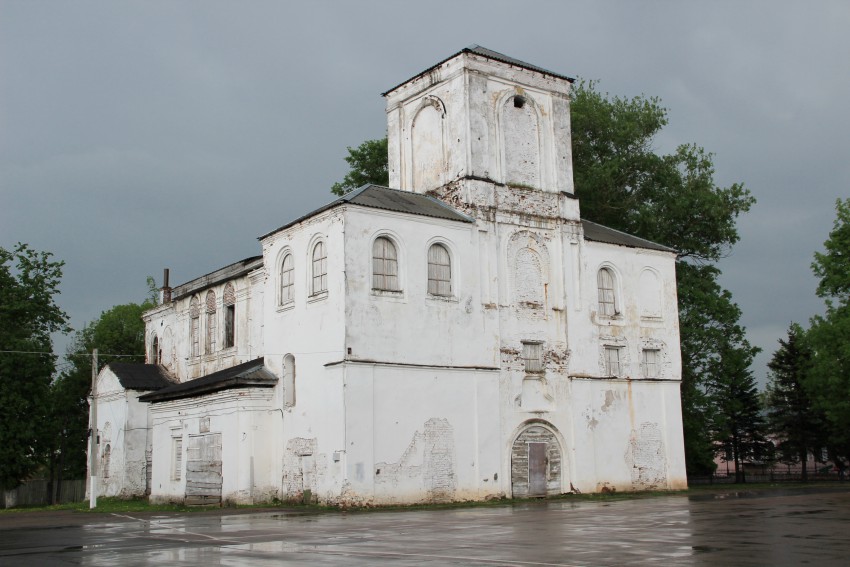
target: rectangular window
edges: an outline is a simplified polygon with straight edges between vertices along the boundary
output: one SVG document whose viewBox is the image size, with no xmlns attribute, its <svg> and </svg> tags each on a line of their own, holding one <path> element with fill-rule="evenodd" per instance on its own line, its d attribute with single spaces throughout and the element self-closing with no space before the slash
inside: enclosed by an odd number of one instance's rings
<svg viewBox="0 0 850 567">
<path fill-rule="evenodd" d="M 657 349 L 643 349 L 642 354 L 642 373 L 645 378 L 658 378 L 659 350 Z"/>
<path fill-rule="evenodd" d="M 233 347 L 235 343 L 234 338 L 235 316 L 235 305 L 229 305 L 225 307 L 225 323 L 224 344 L 224 348 L 229 348 Z"/>
<path fill-rule="evenodd" d="M 540 373 L 544 371 L 543 360 L 543 354 L 542 343 L 538 342 L 523 342 L 523 358 L 526 372 L 531 373 Z"/>
<path fill-rule="evenodd" d="M 182 438 L 173 438 L 172 480 L 180 480 L 182 472 L 183 450 Z"/>
<path fill-rule="evenodd" d="M 621 372 L 620 363 L 620 348 L 614 347 L 606 346 L 604 351 L 605 357 L 606 374 L 609 376 L 620 376 Z"/>
</svg>

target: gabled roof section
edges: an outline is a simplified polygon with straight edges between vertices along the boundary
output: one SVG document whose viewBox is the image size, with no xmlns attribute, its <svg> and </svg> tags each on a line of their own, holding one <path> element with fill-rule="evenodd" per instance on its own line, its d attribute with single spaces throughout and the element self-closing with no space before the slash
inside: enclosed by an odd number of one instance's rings
<svg viewBox="0 0 850 567">
<path fill-rule="evenodd" d="M 473 44 L 431 66 L 429 68 L 406 80 L 383 93 L 382 96 L 386 96 L 408 82 L 412 81 L 421 76 L 426 74 L 450 60 L 464 53 L 470 53 L 511 65 L 537 72 L 557 78 L 569 81 L 571 83 L 575 81 L 574 78 L 547 70 L 542 68 L 511 57 L 476 44 Z"/>
<path fill-rule="evenodd" d="M 351 204 L 371 208 L 461 222 L 471 223 L 475 220 L 431 196 L 399 190 L 372 184 L 367 184 L 346 194 L 322 207 L 292 221 L 281 227 L 259 237 L 260 240 L 297 224 L 318 214 L 343 204 Z"/>
<path fill-rule="evenodd" d="M 263 256 L 253 256 L 214 271 L 173 288 L 172 299 L 177 300 L 228 280 L 237 278 L 263 266 Z"/>
<path fill-rule="evenodd" d="M 157 402 L 194 397 L 228 389 L 253 387 L 266 388 L 274 387 L 278 381 L 277 377 L 264 366 L 263 357 L 186 382 L 171 385 L 167 387 L 140 397 L 140 401 L 147 402 Z"/>
<path fill-rule="evenodd" d="M 665 252 L 676 253 L 675 249 L 641 238 L 586 220 L 581 219 L 585 240 L 587 240 L 635 248 L 640 248 L 661 251 Z"/>
<path fill-rule="evenodd" d="M 124 389 L 142 391 L 156 391 L 175 384 L 161 366 L 152 364 L 125 363 L 117 362 L 113 362 L 106 365 L 115 375 Z"/>
</svg>

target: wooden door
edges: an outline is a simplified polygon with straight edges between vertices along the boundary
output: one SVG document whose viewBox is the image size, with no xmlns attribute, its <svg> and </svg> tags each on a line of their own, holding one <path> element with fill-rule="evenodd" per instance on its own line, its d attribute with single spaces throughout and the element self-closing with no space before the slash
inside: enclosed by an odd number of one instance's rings
<svg viewBox="0 0 850 567">
<path fill-rule="evenodd" d="M 528 468 L 529 496 L 546 496 L 547 492 L 548 468 L 547 448 L 548 444 L 544 443 L 533 442 L 528 444 Z"/>
</svg>

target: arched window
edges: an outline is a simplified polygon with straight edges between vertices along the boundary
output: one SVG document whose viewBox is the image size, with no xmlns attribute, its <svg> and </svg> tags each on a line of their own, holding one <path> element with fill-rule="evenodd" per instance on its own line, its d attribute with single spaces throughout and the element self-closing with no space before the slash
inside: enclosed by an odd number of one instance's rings
<svg viewBox="0 0 850 567">
<path fill-rule="evenodd" d="M 195 296 L 191 299 L 190 306 L 190 315 L 191 325 L 190 329 L 191 345 L 191 356 L 196 357 L 200 356 L 199 341 L 200 302 L 197 296 Z"/>
<path fill-rule="evenodd" d="M 599 316 L 610 317 L 617 315 L 619 311 L 616 300 L 614 275 L 609 268 L 601 268 L 598 273 L 597 277 L 599 312 Z"/>
<path fill-rule="evenodd" d="M 295 380 L 296 374 L 295 363 L 295 359 L 293 355 L 289 354 L 284 357 L 283 365 L 284 369 L 284 407 L 290 407 L 294 406 L 296 401 L 295 388 Z"/>
<path fill-rule="evenodd" d="M 286 305 L 294 300 L 294 263 L 292 253 L 287 253 L 283 259 L 281 264 L 280 281 L 280 305 Z"/>
<path fill-rule="evenodd" d="M 372 288 L 376 290 L 399 291 L 398 274 L 398 258 L 396 248 L 392 241 L 385 237 L 378 237 L 373 244 L 373 277 Z"/>
<path fill-rule="evenodd" d="M 433 244 L 430 248 L 428 254 L 428 293 L 439 296 L 452 296 L 451 267 L 451 262 L 449 253 L 445 246 L 441 244 Z"/>
<path fill-rule="evenodd" d="M 235 306 L 236 300 L 234 286 L 229 282 L 225 287 L 223 301 L 225 316 L 224 341 L 223 348 L 232 348 L 235 344 Z"/>
<path fill-rule="evenodd" d="M 312 295 L 316 295 L 327 291 L 327 254 L 324 241 L 318 241 L 314 247 L 312 255 Z"/>
<path fill-rule="evenodd" d="M 214 290 L 209 290 L 206 296 L 206 324 L 205 347 L 206 354 L 210 354 L 214 352 L 216 347 L 216 298 Z"/>
<path fill-rule="evenodd" d="M 149 359 L 152 364 L 161 364 L 161 355 L 159 345 L 159 339 L 155 334 L 152 341 L 150 355 Z"/>
</svg>

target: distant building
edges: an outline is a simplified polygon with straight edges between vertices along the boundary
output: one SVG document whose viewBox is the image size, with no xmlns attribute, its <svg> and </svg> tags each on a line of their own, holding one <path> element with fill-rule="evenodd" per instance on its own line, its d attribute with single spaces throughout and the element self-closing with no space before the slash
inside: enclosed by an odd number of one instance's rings
<svg viewBox="0 0 850 567">
<path fill-rule="evenodd" d="M 163 292 L 167 301 L 144 314 L 149 364 L 137 369 L 111 364 L 100 373 L 101 486 L 106 494 L 149 494 L 153 500 L 256 502 L 309 496 L 325 503 L 398 503 L 555 495 L 572 491 L 675 489 L 686 487 L 680 402 L 680 356 L 674 250 L 581 219 L 573 187 L 568 78 L 473 45 L 386 92 L 391 188 L 366 186 L 259 237 L 262 253 Z"/>
</svg>

